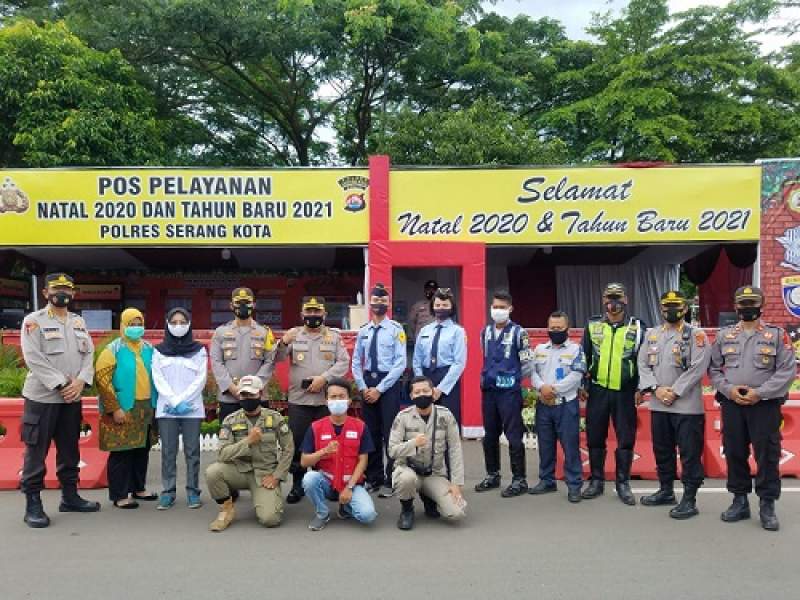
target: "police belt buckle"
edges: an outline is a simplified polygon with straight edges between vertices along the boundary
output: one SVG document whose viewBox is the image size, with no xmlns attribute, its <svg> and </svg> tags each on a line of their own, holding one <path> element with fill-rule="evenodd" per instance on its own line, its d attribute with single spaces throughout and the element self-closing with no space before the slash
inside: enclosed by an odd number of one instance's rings
<svg viewBox="0 0 800 600">
<path fill-rule="evenodd" d="M 554 405 L 559 405 L 568 403 L 568 402 L 572 400 L 569 400 L 564 397 L 562 395 L 561 397 L 557 397 L 554 401 Z"/>
</svg>

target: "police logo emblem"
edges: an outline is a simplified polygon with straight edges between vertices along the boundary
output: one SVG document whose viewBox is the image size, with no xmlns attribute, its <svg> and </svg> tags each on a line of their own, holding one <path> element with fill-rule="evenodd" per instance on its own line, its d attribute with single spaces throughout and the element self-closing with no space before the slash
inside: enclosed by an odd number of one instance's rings
<svg viewBox="0 0 800 600">
<path fill-rule="evenodd" d="M 775 239 L 784 247 L 785 251 L 784 260 L 781 264 L 781 266 L 800 272 L 800 225 L 784 231 L 784 235 Z"/>
<path fill-rule="evenodd" d="M 346 193 L 345 200 L 345 210 L 351 212 L 358 212 L 366 208 L 366 204 L 365 195 L 368 188 L 369 182 L 368 178 L 361 176 L 349 176 L 340 178 L 337 182 Z"/>
<path fill-rule="evenodd" d="M 8 212 L 19 213 L 23 213 L 28 210 L 30 203 L 28 196 L 19 188 L 16 185 L 10 177 L 6 177 L 0 188 L 0 214 Z"/>
<path fill-rule="evenodd" d="M 783 277 L 781 280 L 782 295 L 785 307 L 790 314 L 795 317 L 800 317 L 800 276 L 791 276 L 789 277 Z"/>
</svg>

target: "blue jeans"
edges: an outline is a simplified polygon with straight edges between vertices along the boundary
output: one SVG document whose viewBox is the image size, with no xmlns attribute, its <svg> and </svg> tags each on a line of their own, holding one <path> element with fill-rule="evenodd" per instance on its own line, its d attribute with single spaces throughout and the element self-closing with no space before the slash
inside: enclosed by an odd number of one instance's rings
<svg viewBox="0 0 800 600">
<path fill-rule="evenodd" d="M 174 498 L 176 494 L 176 465 L 179 441 L 179 435 L 182 434 L 187 473 L 186 490 L 187 494 L 200 495 L 199 482 L 200 454 L 200 433 L 202 418 L 159 418 L 158 423 L 162 449 L 162 493 L 170 495 Z"/>
<path fill-rule="evenodd" d="M 549 406 L 539 402 L 536 407 L 536 426 L 540 459 L 539 474 L 540 480 L 549 484 L 555 483 L 556 448 L 557 440 L 561 444 L 564 454 L 564 477 L 569 488 L 574 489 L 580 487 L 582 482 L 582 464 L 580 454 L 579 441 L 580 417 L 578 399 L 558 405 Z"/>
<path fill-rule="evenodd" d="M 330 480 L 318 471 L 309 471 L 304 475 L 302 483 L 305 493 L 314 506 L 316 515 L 323 519 L 327 518 L 330 512 L 326 501 L 338 501 L 338 494 L 333 488 Z M 371 523 L 378 517 L 372 498 L 362 485 L 356 485 L 353 490 L 352 498 L 349 504 L 343 505 L 344 512 L 359 522 L 365 524 Z"/>
</svg>

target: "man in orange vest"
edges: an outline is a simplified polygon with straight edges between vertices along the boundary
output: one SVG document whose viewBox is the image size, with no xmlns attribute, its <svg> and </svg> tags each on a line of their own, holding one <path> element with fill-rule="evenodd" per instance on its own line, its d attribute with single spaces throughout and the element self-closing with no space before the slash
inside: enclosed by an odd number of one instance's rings
<svg viewBox="0 0 800 600">
<path fill-rule="evenodd" d="M 325 385 L 325 395 L 330 416 L 315 421 L 307 431 L 301 447 L 301 467 L 315 469 L 306 473 L 302 482 L 304 491 L 315 507 L 315 515 L 308 527 L 313 531 L 321 531 L 331 519 L 327 501 L 339 501 L 338 516 L 343 519 L 353 518 L 363 524 L 373 523 L 377 516 L 373 501 L 363 484 L 369 454 L 375 450 L 373 441 L 363 421 L 347 414 L 351 401 L 351 383 L 343 378 L 333 378 Z"/>
</svg>

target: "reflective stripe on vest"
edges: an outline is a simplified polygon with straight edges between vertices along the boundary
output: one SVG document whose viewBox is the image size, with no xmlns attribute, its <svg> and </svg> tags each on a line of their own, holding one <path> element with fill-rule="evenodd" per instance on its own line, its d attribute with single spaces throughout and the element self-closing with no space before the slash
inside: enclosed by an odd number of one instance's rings
<svg viewBox="0 0 800 600">
<path fill-rule="evenodd" d="M 598 321 L 590 324 L 590 335 L 593 347 L 592 376 L 593 380 L 602 387 L 613 390 L 621 390 L 623 383 L 623 368 L 627 366 L 629 379 L 633 376 L 633 363 L 632 359 L 635 355 L 639 340 L 641 326 L 633 327 L 634 322 L 632 318 L 626 327 L 615 328 L 605 321 Z"/>
</svg>

